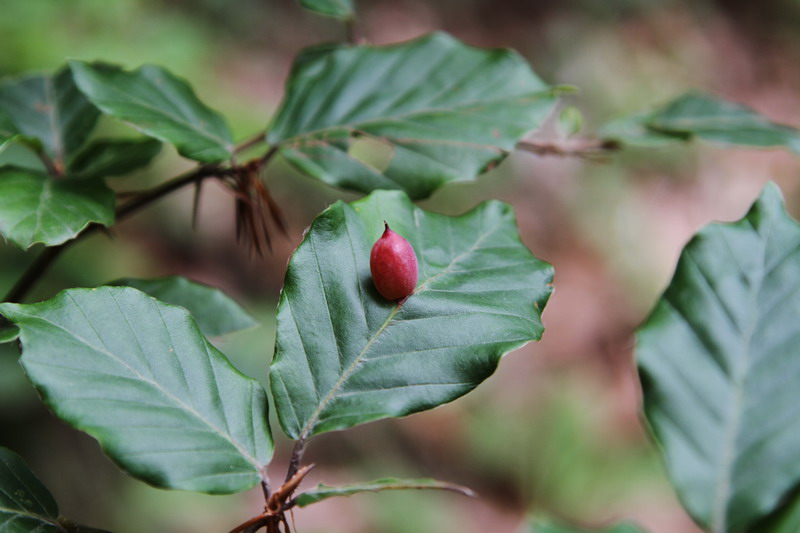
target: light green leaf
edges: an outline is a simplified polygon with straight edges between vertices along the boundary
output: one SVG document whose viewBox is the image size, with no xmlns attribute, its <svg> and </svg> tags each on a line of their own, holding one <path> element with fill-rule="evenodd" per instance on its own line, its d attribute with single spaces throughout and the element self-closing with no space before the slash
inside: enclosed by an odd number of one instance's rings
<svg viewBox="0 0 800 533">
<path fill-rule="evenodd" d="M 99 112 L 83 95 L 77 88 L 69 69 L 65 68 L 53 76 L 43 75 L 36 75 L 7 80 L 0 84 L 0 144 L 15 135 L 36 139 L 41 143 L 46 153 L 58 168 L 63 169 L 69 156 L 83 145 L 96 124 Z"/>
<path fill-rule="evenodd" d="M 63 531 L 58 522 L 58 506 L 50 493 L 47 489 L 17 454 L 6 448 L 0 446 L 0 533 L 28 533 L 32 532 L 43 533 L 57 533 Z"/>
<path fill-rule="evenodd" d="M 471 489 L 457 485 L 431 479 L 411 479 L 383 478 L 371 482 L 341 486 L 337 487 L 321 484 L 316 487 L 297 496 L 296 503 L 299 507 L 304 507 L 332 497 L 347 496 L 367 492 L 378 492 L 390 490 L 446 490 L 473 497 L 477 496 Z"/>
<path fill-rule="evenodd" d="M 731 144 L 765 147 L 785 146 L 800 153 L 800 133 L 797 129 L 771 122 L 748 107 L 720 99 L 707 94 L 692 92 L 678 98 L 650 117 L 647 125 L 653 129 L 669 133 L 680 133 L 696 136 L 705 140 Z"/>
<path fill-rule="evenodd" d="M 255 326 L 256 322 L 241 306 L 219 289 L 201 284 L 180 276 L 170 276 L 157 279 L 140 279 L 126 278 L 110 283 L 110 285 L 121 285 L 133 287 L 146 293 L 163 302 L 180 306 L 188 310 L 204 334 L 211 337 L 221 336 L 227 333 Z"/>
<path fill-rule="evenodd" d="M 154 139 L 132 139 L 128 140 L 101 140 L 93 143 L 75 157 L 68 165 L 68 172 L 71 177 L 84 178 L 89 179 L 123 175 L 148 165 L 161 151 L 162 143 Z"/>
<path fill-rule="evenodd" d="M 96 438 L 110 458 L 135 477 L 159 487 L 213 493 L 232 493 L 251 488 L 260 481 L 264 466 L 270 461 L 273 445 L 267 418 L 266 391 L 254 380 L 239 373 L 219 351 L 205 339 L 185 308 L 164 304 L 130 287 L 102 287 L 94 289 L 70 289 L 47 301 L 30 305 L 0 304 L 0 312 L 19 327 L 23 352 L 20 363 L 48 406 L 62 419 Z"/>
<path fill-rule="evenodd" d="M 538 519 L 532 521 L 530 528 L 527 531 L 531 533 L 645 533 L 644 530 L 632 524 L 626 523 L 617 524 L 609 527 L 598 529 L 588 529 L 556 523 L 548 520 Z"/>
<path fill-rule="evenodd" d="M 511 207 L 499 202 L 487 202 L 459 218 L 438 215 L 416 208 L 402 192 L 379 191 L 350 205 L 338 202 L 318 216 L 290 261 L 278 308 L 276 350 L 270 377 L 278 415 L 284 431 L 294 440 L 387 417 L 402 416 L 434 407 L 464 395 L 492 374 L 502 355 L 540 337 L 543 331 L 540 315 L 551 293 L 552 266 L 536 259 L 520 241 Z M 384 229 L 383 220 L 412 244 L 419 261 L 419 283 L 416 291 L 400 306 L 381 297 L 372 283 L 369 266 L 370 249 Z"/>
<path fill-rule="evenodd" d="M 559 131 L 562 136 L 567 138 L 575 135 L 579 133 L 583 127 L 583 115 L 577 107 L 571 106 L 566 106 L 558 114 L 557 126 Z"/>
<path fill-rule="evenodd" d="M 35 243 L 42 243 L 48 246 L 55 246 L 73 238 L 93 222 L 108 226 L 114 222 L 114 193 L 101 181 L 54 179 L 41 172 L 4 166 L 0 171 L 0 234 L 24 250 Z"/>
<path fill-rule="evenodd" d="M 306 9 L 322 15 L 344 20 L 351 19 L 354 15 L 352 0 L 300 0 L 300 4 Z"/>
<path fill-rule="evenodd" d="M 308 49 L 297 60 L 290 76 L 284 101 L 270 129 L 267 141 L 281 146 L 281 153 L 300 170 L 331 185 L 367 193 L 377 189 L 401 189 L 414 198 L 425 198 L 446 182 L 472 179 L 502 160 L 525 134 L 538 128 L 555 105 L 555 90 L 544 84 L 517 53 L 504 49 L 482 49 L 468 46 L 443 33 L 436 33 L 409 42 L 388 46 L 327 46 Z M 368 138 L 385 144 L 392 154 L 385 168 L 377 168 L 353 156 L 349 149 L 353 143 L 362 138 Z"/>
<path fill-rule="evenodd" d="M 146 65 L 128 73 L 116 66 L 72 60 L 69 64 L 79 88 L 104 113 L 127 122 L 145 134 L 160 140 L 172 143 L 181 155 L 200 162 L 211 163 L 227 160 L 232 155 L 233 147 L 232 137 L 224 118 L 200 101 L 186 81 L 155 65 Z"/>
<path fill-rule="evenodd" d="M 747 215 L 735 224 L 713 224 L 701 230 L 683 250 L 671 283 L 638 334 L 637 357 L 643 386 L 646 417 L 663 449 L 668 469 L 681 500 L 697 522 L 712 532 L 745 531 L 754 521 L 772 511 L 800 479 L 800 391 L 796 385 L 800 377 L 798 343 L 800 336 L 800 225 L 786 214 L 778 187 L 770 183 Z"/>
</svg>

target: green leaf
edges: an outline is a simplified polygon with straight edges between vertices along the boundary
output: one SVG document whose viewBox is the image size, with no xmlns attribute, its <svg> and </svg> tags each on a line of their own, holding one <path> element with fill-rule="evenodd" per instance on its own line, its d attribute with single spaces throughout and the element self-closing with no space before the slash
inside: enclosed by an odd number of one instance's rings
<svg viewBox="0 0 800 533">
<path fill-rule="evenodd" d="M 665 454 L 667 467 L 680 498 L 697 522 L 712 532 L 743 531 L 756 520 L 770 512 L 800 480 L 800 392 L 796 386 L 800 376 L 800 354 L 797 343 L 800 333 L 800 230 L 800 225 L 786 214 L 778 187 L 770 183 L 745 217 L 734 224 L 713 224 L 701 230 L 683 250 L 672 281 L 639 332 L 637 354 L 644 394 L 645 414 Z"/>
<path fill-rule="evenodd" d="M 54 179 L 41 172 L 4 166 L 0 171 L 0 234 L 21 248 L 27 248 L 36 243 L 42 243 L 48 246 L 55 246 L 73 238 L 93 222 L 109 226 L 114 222 L 114 193 L 101 181 Z"/>
<path fill-rule="evenodd" d="M 118 280 L 109 284 L 133 287 L 146 293 L 163 302 L 180 306 L 188 310 L 204 334 L 211 337 L 220 336 L 230 332 L 252 327 L 257 325 L 254 319 L 237 303 L 220 290 L 190 280 L 180 276 L 170 276 L 162 278 L 145 280 L 129 278 Z"/>
<path fill-rule="evenodd" d="M 602 137 L 633 145 L 650 147 L 698 139 L 728 144 L 761 147 L 775 147 L 782 146 L 800 154 L 800 130 L 772 122 L 748 107 L 730 102 L 700 92 L 690 92 L 672 101 L 654 112 L 638 114 L 613 121 L 602 128 L 600 132 Z"/>
<path fill-rule="evenodd" d="M 19 335 L 19 330 L 16 326 L 10 325 L 6 325 L 2 323 L 2 319 L 0 319 L 0 344 L 4 343 L 11 342 L 17 339 Z"/>
<path fill-rule="evenodd" d="M 710 95 L 692 92 L 678 98 L 650 117 L 647 124 L 650 128 L 670 133 L 679 133 L 696 136 L 705 140 L 731 144 L 765 147 L 784 146 L 800 153 L 800 133 L 797 129 L 771 122 L 748 107 L 720 99 Z"/>
<path fill-rule="evenodd" d="M 285 98 L 267 137 L 268 142 L 280 145 L 282 154 L 302 172 L 332 185 L 367 193 L 377 189 L 401 189 L 414 198 L 425 198 L 446 182 L 472 179 L 502 160 L 525 134 L 538 128 L 554 106 L 554 90 L 543 83 L 517 53 L 504 49 L 482 49 L 468 46 L 443 33 L 436 33 L 409 42 L 388 46 L 324 46 L 305 51 L 296 61 L 289 79 Z M 385 168 L 377 168 L 353 156 L 348 148 L 359 138 L 369 138 L 385 144 L 393 153 Z"/>
<path fill-rule="evenodd" d="M 143 133 L 160 140 L 172 143 L 181 155 L 200 162 L 211 163 L 227 160 L 233 152 L 232 136 L 224 119 L 200 101 L 186 81 L 155 65 L 146 65 L 128 73 L 116 66 L 72 60 L 69 64 L 79 88 L 104 113 L 129 123 Z"/>
<path fill-rule="evenodd" d="M 540 337 L 543 331 L 540 315 L 551 293 L 552 266 L 536 259 L 520 242 L 511 206 L 498 202 L 487 202 L 459 218 L 438 215 L 416 208 L 402 192 L 379 191 L 350 205 L 338 202 L 318 216 L 290 261 L 278 308 L 276 350 L 270 376 L 277 412 L 285 434 L 295 439 L 388 417 L 401 416 L 431 408 L 464 395 L 492 374 L 502 355 Z M 412 244 L 419 261 L 419 283 L 416 291 L 400 306 L 381 297 L 375 289 L 369 271 L 370 248 L 384 230 L 383 220 Z"/>
<path fill-rule="evenodd" d="M 344 20 L 353 18 L 354 13 L 352 0 L 300 0 L 300 4 L 306 9 L 322 15 Z"/>
<path fill-rule="evenodd" d="M 161 151 L 162 143 L 154 139 L 131 139 L 129 140 L 101 140 L 92 144 L 78 154 L 68 165 L 68 172 L 71 177 L 86 178 L 90 179 L 111 176 L 123 175 L 148 165 Z"/>
<path fill-rule="evenodd" d="M 410 479 L 384 478 L 370 482 L 336 487 L 322 484 L 297 496 L 296 503 L 299 507 L 304 507 L 332 497 L 352 495 L 365 492 L 377 492 L 391 490 L 445 490 L 455 492 L 472 497 L 478 497 L 473 491 L 465 487 L 431 479 Z"/>
<path fill-rule="evenodd" d="M 613 121 L 602 127 L 598 133 L 601 138 L 621 142 L 627 145 L 645 147 L 658 147 L 691 141 L 692 135 L 684 133 L 678 133 L 654 130 L 647 125 L 652 115 L 648 113 L 642 113 L 622 118 Z"/>
<path fill-rule="evenodd" d="M 565 525 L 541 519 L 534 519 L 528 531 L 531 533 L 644 533 L 644 530 L 630 523 L 622 523 L 600 529 L 588 529 Z"/>
<path fill-rule="evenodd" d="M 77 88 L 69 69 L 65 68 L 53 76 L 37 75 L 8 80 L 0 84 L 0 142 L 15 135 L 36 139 L 41 142 L 45 152 L 54 162 L 57 167 L 63 169 L 69 156 L 83 145 L 96 124 L 99 112 L 83 95 Z"/>
<path fill-rule="evenodd" d="M 17 454 L 6 448 L 0 446 L 0 533 L 22 533 L 37 532 L 46 533 L 63 531 L 58 522 L 58 506 L 50 493 L 47 489 Z"/>
<path fill-rule="evenodd" d="M 231 493 L 249 489 L 260 481 L 263 467 L 270 461 L 273 445 L 267 418 L 266 391 L 254 380 L 239 373 L 219 351 L 204 338 L 186 309 L 160 302 L 130 287 L 102 287 L 94 289 L 66 289 L 51 300 L 31 305 L 0 304 L 0 312 L 19 327 L 23 352 L 20 363 L 48 406 L 63 420 L 97 438 L 106 453 L 121 467 L 135 477 L 159 487 L 213 493 Z"/>
<path fill-rule="evenodd" d="M 800 529 L 800 499 L 796 489 L 793 497 L 787 502 L 772 513 L 749 529 L 747 533 L 797 533 Z"/>
</svg>

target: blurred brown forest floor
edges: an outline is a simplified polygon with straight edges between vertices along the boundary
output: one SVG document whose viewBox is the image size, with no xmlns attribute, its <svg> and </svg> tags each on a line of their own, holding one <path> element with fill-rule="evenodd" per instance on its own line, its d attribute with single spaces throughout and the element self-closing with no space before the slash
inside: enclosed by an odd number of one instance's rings
<svg viewBox="0 0 800 533">
<path fill-rule="evenodd" d="M 527 512 L 540 512 L 590 526 L 630 518 L 656 533 L 691 533 L 697 531 L 678 503 L 639 416 L 640 394 L 633 364 L 633 333 L 668 281 L 681 247 L 699 227 L 711 221 L 740 218 L 767 179 L 779 182 L 791 211 L 798 216 L 800 160 L 784 152 L 691 145 L 656 149 L 628 149 L 602 163 L 518 153 L 475 183 L 449 185 L 421 204 L 427 209 L 458 214 L 484 199 L 499 198 L 515 206 L 524 243 L 556 267 L 555 293 L 545 312 L 545 338 L 505 357 L 495 376 L 464 399 L 430 412 L 320 437 L 311 443 L 307 459 L 319 464 L 308 484 L 364 480 L 385 475 L 438 477 L 473 486 L 484 498 L 470 502 L 451 495 L 397 494 L 332 500 L 295 513 L 299 532 L 518 532 Z M 605 1 L 363 0 L 358 2 L 364 34 L 373 43 L 389 43 L 441 28 L 474 45 L 515 47 L 544 80 L 581 88 L 565 101 L 582 109 L 587 137 L 611 118 L 656 106 L 694 87 L 749 105 L 777 121 L 800 127 L 800 1 L 622 0 Z M 156 61 L 188 78 L 205 101 L 228 116 L 240 139 L 262 130 L 278 103 L 293 55 L 304 46 L 343 37 L 341 25 L 304 12 L 292 0 L 142 0 L 51 2 L 43 0 L 0 0 L 0 76 L 56 68 L 66 56 L 136 65 Z M 315 215 L 335 199 L 356 197 L 310 181 L 280 162 L 268 171 L 268 185 L 290 219 L 290 235 L 265 260 L 253 259 L 233 242 L 230 197 L 219 189 L 206 191 L 197 232 L 190 229 L 191 194 L 178 194 L 116 228 L 113 240 L 96 236 L 70 250 L 34 296 L 41 299 L 66 286 L 97 284 L 121 276 L 185 275 L 227 290 L 257 314 L 265 326 L 219 343 L 240 369 L 264 381 L 274 338 L 274 308 L 288 257 Z M 8 352 L 0 357 L 0 443 L 19 451 L 53 490 L 65 515 L 115 531 L 226 531 L 259 509 L 259 491 L 227 498 L 162 492 L 126 478 L 105 459 L 94 442 L 57 422 L 41 407 Z M 31 259 L 7 246 L 0 246 L 0 291 L 9 287 Z M 154 183 L 179 171 L 184 163 L 168 152 L 142 178 Z M 279 438 L 274 475 L 284 472 L 290 444 Z M 552 140 L 558 133 L 550 126 L 534 137 Z"/>
</svg>

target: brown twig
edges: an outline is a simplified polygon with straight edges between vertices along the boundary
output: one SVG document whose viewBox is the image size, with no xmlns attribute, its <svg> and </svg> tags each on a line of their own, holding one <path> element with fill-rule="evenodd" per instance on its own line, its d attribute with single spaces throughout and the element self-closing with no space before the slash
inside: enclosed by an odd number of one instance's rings
<svg viewBox="0 0 800 533">
<path fill-rule="evenodd" d="M 347 41 L 352 44 L 357 45 L 367 43 L 366 38 L 362 28 L 357 18 L 354 16 L 345 21 L 345 28 Z"/>
<path fill-rule="evenodd" d="M 266 142 L 266 132 L 263 131 L 244 141 L 235 147 L 233 153 L 236 154 L 240 153 L 260 144 Z"/>
<path fill-rule="evenodd" d="M 306 442 L 305 438 L 301 437 L 295 443 L 286 476 L 287 483 L 298 472 L 305 449 Z"/>
<path fill-rule="evenodd" d="M 618 142 L 613 140 L 601 139 L 579 139 L 570 141 L 521 141 L 516 145 L 519 149 L 542 156 L 577 157 L 587 159 L 604 159 L 611 153 L 620 150 L 623 146 Z"/>
<path fill-rule="evenodd" d="M 119 221 L 132 214 L 141 208 L 186 185 L 199 182 L 208 177 L 225 175 L 228 171 L 216 166 L 207 165 L 170 180 L 155 188 L 140 194 L 117 209 L 116 214 L 116 221 Z M 5 297 L 3 301 L 8 302 L 19 302 L 26 296 L 36 282 L 49 268 L 65 249 L 79 240 L 105 228 L 99 225 L 92 225 L 77 237 L 60 245 L 46 248 L 27 269 Z"/>
<path fill-rule="evenodd" d="M 253 533 L 264 527 L 267 528 L 268 533 L 278 533 L 283 525 L 285 533 L 290 533 L 290 527 L 285 514 L 295 504 L 291 497 L 294 492 L 310 471 L 314 468 L 314 464 L 301 467 L 279 488 L 270 495 L 267 502 L 263 513 L 244 522 L 230 531 L 230 533 Z"/>
</svg>

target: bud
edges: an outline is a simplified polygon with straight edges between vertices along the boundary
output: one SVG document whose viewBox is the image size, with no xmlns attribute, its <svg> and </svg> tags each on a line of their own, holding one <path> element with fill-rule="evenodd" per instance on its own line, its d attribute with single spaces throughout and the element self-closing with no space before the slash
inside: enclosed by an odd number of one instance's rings
<svg viewBox="0 0 800 533">
<path fill-rule="evenodd" d="M 370 268 L 374 284 L 381 295 L 388 300 L 397 300 L 405 298 L 413 293 L 417 283 L 418 271 L 417 259 L 414 250 L 407 240 L 390 229 L 388 225 L 384 220 L 385 228 L 384 234 L 375 242 L 370 255 Z"/>
</svg>

